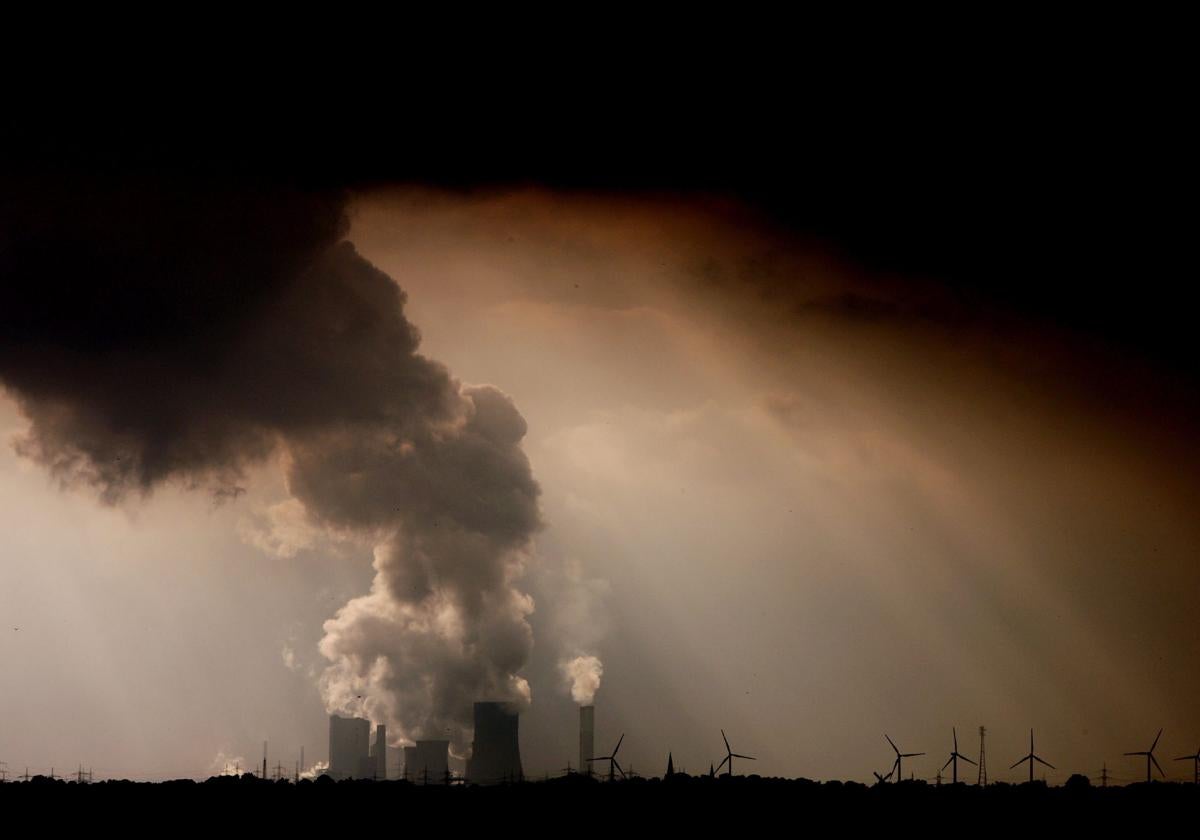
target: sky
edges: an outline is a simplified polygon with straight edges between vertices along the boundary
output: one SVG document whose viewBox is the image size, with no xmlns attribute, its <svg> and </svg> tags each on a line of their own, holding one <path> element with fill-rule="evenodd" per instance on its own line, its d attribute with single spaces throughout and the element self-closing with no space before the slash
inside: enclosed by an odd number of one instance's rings
<svg viewBox="0 0 1200 840">
<path fill-rule="evenodd" d="M 371 182 L 340 196 L 216 187 L 211 206 L 165 202 L 154 182 L 120 185 L 133 207 L 167 208 L 148 250 L 184 267 L 176 285 L 160 285 L 159 261 L 136 262 L 128 287 L 115 268 L 63 309 L 34 282 L 51 250 L 5 265 L 15 278 L 0 363 L 0 427 L 8 443 L 0 451 L 0 757 L 9 773 L 93 766 L 97 776 L 198 777 L 258 761 L 268 739 L 271 765 L 327 757 L 327 709 L 355 710 L 389 723 L 389 736 L 441 730 L 466 743 L 462 709 L 475 692 L 519 703 L 523 767 L 534 777 L 577 763 L 577 716 L 562 663 L 586 654 L 604 663 L 596 700 L 597 749 L 618 741 L 625 770 L 661 774 L 669 750 L 677 768 L 704 772 L 724 755 L 720 729 L 760 774 L 867 780 L 893 763 L 885 732 L 914 758 L 904 768 L 930 780 L 947 758 L 956 726 L 961 751 L 974 759 L 984 724 L 990 779 L 1021 780 L 1030 727 L 1052 783 L 1077 773 L 1139 779 L 1143 764 L 1120 753 L 1145 749 L 1163 726 L 1160 760 L 1172 778 L 1190 777 L 1190 764 L 1162 760 L 1196 751 L 1197 563 L 1194 379 L 1179 339 L 1147 340 L 1146 314 L 1178 323 L 1152 284 L 1108 301 L 1060 263 L 1034 248 L 992 262 L 985 247 L 948 246 L 932 264 L 795 221 L 776 206 L 719 190 L 601 189 L 518 183 L 467 189 Z M 133 229 L 84 211 L 72 222 L 101 241 Z M 994 280 L 1021 258 L 1046 261 L 1009 286 Z M 865 208 L 852 229 L 877 234 L 881 224 Z"/>
</svg>

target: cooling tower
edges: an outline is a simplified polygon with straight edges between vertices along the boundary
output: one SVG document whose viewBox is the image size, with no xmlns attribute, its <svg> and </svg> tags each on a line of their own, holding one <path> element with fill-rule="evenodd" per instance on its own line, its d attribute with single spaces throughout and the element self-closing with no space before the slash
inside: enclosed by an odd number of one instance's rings
<svg viewBox="0 0 1200 840">
<path fill-rule="evenodd" d="M 412 756 L 412 762 L 410 767 L 408 749 L 405 750 L 406 762 L 406 776 L 409 780 L 417 783 L 440 784 L 448 778 L 448 758 L 449 740 L 432 740 L 430 741 L 417 741 Z"/>
<path fill-rule="evenodd" d="M 330 715 L 330 738 L 328 775 L 335 779 L 342 779 L 362 775 L 364 762 L 368 760 L 370 735 L 370 721 L 358 718 L 342 718 L 336 715 Z"/>
<path fill-rule="evenodd" d="M 474 737 L 472 755 L 467 767 L 467 778 L 473 784 L 495 784 L 511 781 L 519 781 L 523 775 L 519 751 L 518 728 L 518 715 L 508 704 L 497 702 L 475 702 L 474 707 Z"/>
<path fill-rule="evenodd" d="M 588 760 L 594 756 L 594 705 L 580 706 L 579 749 L 580 747 L 579 771 L 590 774 L 591 764 Z"/>
</svg>

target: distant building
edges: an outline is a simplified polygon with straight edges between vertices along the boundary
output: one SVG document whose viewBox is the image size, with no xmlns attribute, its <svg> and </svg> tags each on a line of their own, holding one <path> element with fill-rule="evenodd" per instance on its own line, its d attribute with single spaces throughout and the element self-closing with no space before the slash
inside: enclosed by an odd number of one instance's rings
<svg viewBox="0 0 1200 840">
<path fill-rule="evenodd" d="M 472 755 L 467 766 L 467 779 L 474 784 L 495 784 L 521 780 L 523 774 L 519 750 L 518 727 L 519 717 L 509 704 L 498 702 L 475 702 L 474 707 L 474 737 Z"/>
<path fill-rule="evenodd" d="M 402 746 L 403 766 L 402 778 L 407 781 L 419 781 L 413 771 L 417 765 L 416 746 Z"/>
<path fill-rule="evenodd" d="M 343 718 L 336 715 L 330 715 L 330 738 L 328 775 L 337 780 L 372 775 L 373 767 L 370 763 L 370 721 L 359 718 Z"/>
</svg>

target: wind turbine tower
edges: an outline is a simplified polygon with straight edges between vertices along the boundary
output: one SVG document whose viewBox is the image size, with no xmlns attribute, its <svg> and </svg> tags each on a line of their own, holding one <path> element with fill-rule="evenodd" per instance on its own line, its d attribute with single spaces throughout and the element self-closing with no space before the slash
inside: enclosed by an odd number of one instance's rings
<svg viewBox="0 0 1200 840">
<path fill-rule="evenodd" d="M 1148 751 L 1128 752 L 1124 754 L 1127 756 L 1146 756 L 1147 783 L 1152 782 L 1151 771 L 1151 762 L 1157 768 L 1161 776 L 1165 778 L 1165 774 L 1154 756 L 1154 751 L 1164 729 L 1160 729 L 1152 745 Z"/>
<path fill-rule="evenodd" d="M 957 745 L 956 729 L 952 728 L 953 742 L 953 749 L 948 760 L 939 772 L 939 779 L 941 772 L 945 770 L 947 766 L 952 766 L 952 784 L 958 784 L 957 771 L 957 761 L 960 759 L 973 765 L 976 763 L 958 752 Z"/>
<path fill-rule="evenodd" d="M 721 733 L 727 749 L 727 755 L 723 761 L 717 766 L 716 770 L 719 774 L 720 769 L 728 763 L 728 776 L 733 777 L 733 769 L 732 758 L 739 758 L 749 760 L 757 760 L 753 757 L 732 753 L 727 737 L 722 728 Z"/>
<path fill-rule="evenodd" d="M 1196 754 L 1175 758 L 1176 761 L 1192 760 L 1194 764 L 1194 784 L 1200 785 L 1200 749 L 1198 749 Z"/>
<path fill-rule="evenodd" d="M 905 754 L 901 753 L 890 737 L 885 733 L 885 737 L 895 752 L 896 756 L 895 769 L 898 783 L 903 780 L 902 773 L 902 759 L 905 757 L 913 757 L 925 755 L 924 752 Z"/>
<path fill-rule="evenodd" d="M 615 780 L 614 770 L 620 772 L 622 778 L 626 778 L 625 772 L 615 758 L 623 740 L 624 734 L 622 734 L 616 746 L 610 756 L 590 757 L 586 760 L 590 763 L 594 761 L 608 761 L 610 765 L 608 779 L 611 782 Z"/>
<path fill-rule="evenodd" d="M 1024 762 L 1029 761 L 1029 783 L 1033 782 L 1034 761 L 1040 763 L 1052 769 L 1056 768 L 1035 754 L 1033 730 L 1031 728 L 1030 739 L 1030 753 L 1012 765 L 1009 769 L 1014 769 Z"/>
</svg>

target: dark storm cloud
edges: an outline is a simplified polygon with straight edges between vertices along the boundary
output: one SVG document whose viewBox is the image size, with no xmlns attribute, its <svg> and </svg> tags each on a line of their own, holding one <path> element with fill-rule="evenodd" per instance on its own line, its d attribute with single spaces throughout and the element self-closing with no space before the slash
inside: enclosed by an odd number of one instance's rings
<svg viewBox="0 0 1200 840">
<path fill-rule="evenodd" d="M 4 204 L 0 299 L 0 377 L 35 423 L 24 447 L 65 478 L 89 480 L 111 500 L 170 478 L 229 483 L 247 459 L 264 455 L 283 422 L 291 426 L 328 420 L 333 404 L 291 379 L 280 380 L 282 353 L 264 346 L 257 333 L 260 323 L 288 317 L 283 301 L 343 234 L 346 225 L 338 196 L 246 191 L 237 187 L 182 179 L 169 183 L 82 176 L 71 180 L 26 181 Z M 321 358 L 323 337 L 305 332 L 290 343 L 311 342 L 310 361 Z M 329 378 L 325 367 L 303 374 Z"/>
<path fill-rule="evenodd" d="M 404 292 L 346 243 L 345 198 L 335 191 L 179 172 L 166 177 L 86 175 L 25 178 L 6 197 L 0 222 L 0 378 L 31 423 L 17 447 L 68 485 L 89 485 L 108 503 L 173 482 L 234 496 L 246 467 L 282 452 L 289 489 L 314 523 L 375 542 L 376 581 L 371 595 L 350 602 L 327 626 L 322 649 L 331 663 L 322 683 L 330 710 L 369 713 L 401 738 L 452 732 L 458 745 L 466 745 L 473 699 L 529 700 L 528 686 L 517 674 L 530 655 L 532 602 L 514 587 L 528 542 L 539 525 L 538 488 L 521 447 L 526 423 L 509 398 L 491 386 L 463 386 L 441 365 L 418 354 L 419 332 L 404 316 Z"/>
</svg>

